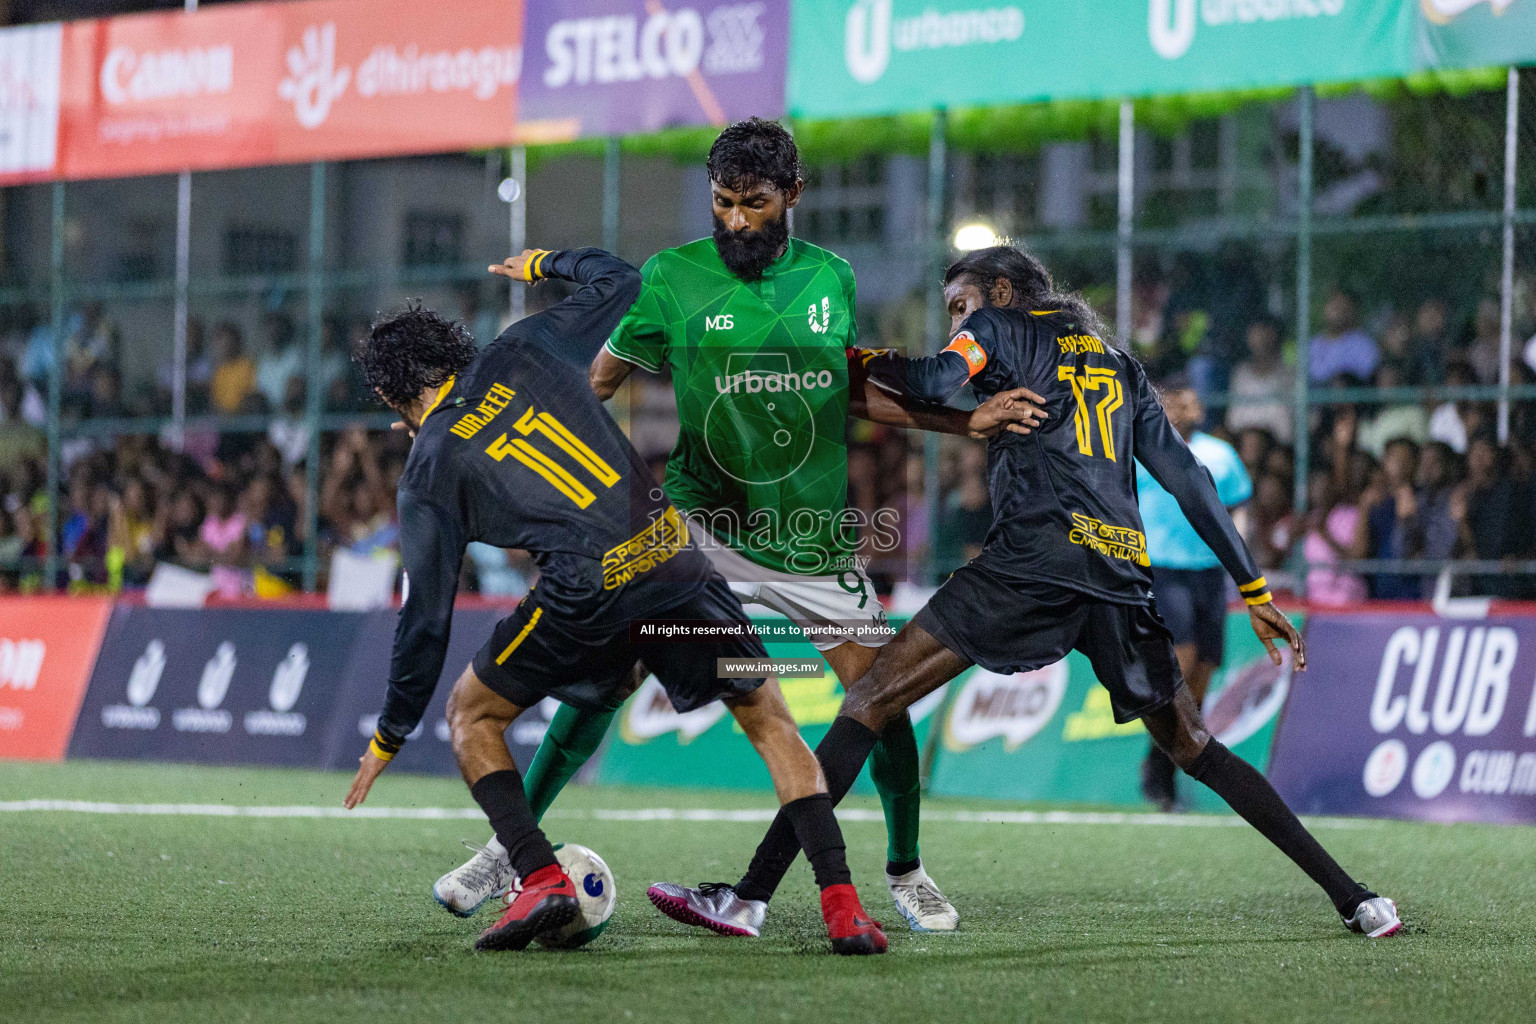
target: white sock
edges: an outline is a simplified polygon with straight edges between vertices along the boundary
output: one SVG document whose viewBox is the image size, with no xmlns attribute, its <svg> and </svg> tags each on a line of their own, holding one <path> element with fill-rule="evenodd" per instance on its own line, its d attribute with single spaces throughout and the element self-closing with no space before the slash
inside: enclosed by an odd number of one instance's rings
<svg viewBox="0 0 1536 1024">
<path fill-rule="evenodd" d="M 500 860 L 508 860 L 508 852 L 493 832 L 493 834 L 485 845 L 487 851 Z"/>
</svg>

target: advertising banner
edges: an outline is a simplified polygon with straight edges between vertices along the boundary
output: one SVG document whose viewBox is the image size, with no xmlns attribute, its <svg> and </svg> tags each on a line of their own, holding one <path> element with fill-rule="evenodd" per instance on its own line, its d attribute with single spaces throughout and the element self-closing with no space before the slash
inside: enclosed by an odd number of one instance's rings
<svg viewBox="0 0 1536 1024">
<path fill-rule="evenodd" d="M 645 0 L 542 0 L 528 5 L 526 70 L 519 100 L 520 136 L 534 141 L 636 133 L 683 125 L 724 124 L 753 115 L 773 118 L 783 114 L 789 23 L 789 0 L 690 0 L 665 5 Z"/>
<path fill-rule="evenodd" d="M 521 4 L 450 0 L 422 6 L 401 0 L 304 0 L 294 3 L 220 5 L 194 14 L 146 14 L 71 23 L 63 27 L 60 173 L 67 178 L 84 178 L 465 149 L 511 142 L 521 59 Z"/>
<path fill-rule="evenodd" d="M 651 676 L 621 710 L 608 739 L 608 747 L 598 771 L 598 783 L 772 790 L 771 779 L 762 761 L 723 704 L 715 702 L 687 714 L 676 713 L 657 680 Z M 829 667 L 819 676 L 778 680 L 790 710 L 808 744 L 814 748 L 837 715 L 844 691 Z M 774 639 L 774 634 L 798 633 L 786 619 L 754 618 L 771 657 L 820 660 L 820 653 L 802 638 Z M 925 748 L 934 710 L 943 702 L 945 690 L 939 690 L 912 708 L 919 749 Z M 855 793 L 874 793 L 866 766 L 854 788 Z"/>
<path fill-rule="evenodd" d="M 1536 62 L 1536 0 L 1420 0 L 1417 28 L 1418 60 L 1424 67 L 1466 67 Z"/>
<path fill-rule="evenodd" d="M 102 598 L 46 597 L 0 597 L 0 759 L 59 760 L 64 756 L 110 611 L 110 603 Z"/>
<path fill-rule="evenodd" d="M 69 750 L 70 757 L 124 758 L 319 767 L 322 740 L 366 615 L 358 613 L 320 613 L 297 610 L 178 610 L 120 606 L 113 611 Z"/>
<path fill-rule="evenodd" d="M 52 176 L 57 164 L 61 54 L 63 25 L 53 23 L 0 29 L 0 182 L 13 183 Z"/>
<path fill-rule="evenodd" d="M 1249 88 L 1384 76 L 1407 70 L 1415 5 L 1364 0 L 1318 0 L 1314 3 L 1259 3 L 1248 0 L 1142 0 L 1110 4 L 1000 3 L 984 0 L 796 0 L 789 77 L 789 107 L 794 116 L 833 117 L 951 106 Z"/>
<path fill-rule="evenodd" d="M 952 696 L 944 710 L 935 743 L 929 788 L 935 794 L 1009 799 L 1141 805 L 1139 766 L 1150 745 L 1141 723 L 1116 724 L 1107 691 L 1096 680 L 1086 657 L 1073 651 L 1064 661 L 1034 672 L 1003 676 L 975 667 L 951 683 Z M 1253 634 L 1246 613 L 1233 613 L 1227 618 L 1227 661 L 1214 675 L 1203 707 L 1210 731 L 1241 756 L 1263 770 L 1267 762 L 1276 717 L 1285 700 L 1291 677 L 1288 651 L 1282 667 L 1276 670 Z M 1206 788 L 1181 776 L 1179 797 L 1186 806 L 1200 810 L 1222 810 L 1227 806 Z"/>
<path fill-rule="evenodd" d="M 320 765 L 327 768 L 353 770 L 372 736 L 385 698 L 397 612 L 390 610 L 369 614 L 359 632 L 344 677 L 338 677 L 339 693 L 331 719 L 326 729 Z M 390 770 L 455 775 L 459 772 L 450 741 L 445 708 L 454 683 L 505 612 L 492 609 L 458 609 L 453 616 L 449 648 L 436 692 L 420 724 L 392 763 Z M 506 739 L 520 770 L 526 770 L 558 704 L 550 699 L 524 713 L 507 732 Z"/>
<path fill-rule="evenodd" d="M 1296 679 L 1276 740 L 1270 777 L 1289 806 L 1301 813 L 1354 814 L 1445 821 L 1536 822 L 1536 617 L 1495 617 L 1475 621 L 1440 618 L 1429 614 L 1360 615 L 1342 614 L 1314 617 L 1308 628 L 1309 671 Z"/>
</svg>

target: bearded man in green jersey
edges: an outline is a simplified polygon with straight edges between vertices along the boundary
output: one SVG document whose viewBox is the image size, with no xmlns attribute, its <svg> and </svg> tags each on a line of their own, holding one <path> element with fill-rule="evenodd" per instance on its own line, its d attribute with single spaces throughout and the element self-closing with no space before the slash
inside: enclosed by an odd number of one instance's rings
<svg viewBox="0 0 1536 1024">
<path fill-rule="evenodd" d="M 729 126 L 715 141 L 708 158 L 714 217 L 713 236 L 656 254 L 642 268 L 642 293 L 590 367 L 591 386 L 602 399 L 608 399 L 636 367 L 671 373 L 681 431 L 666 468 L 665 493 L 690 518 L 691 534 L 745 604 L 757 604 L 787 617 L 805 632 L 845 687 L 865 673 L 892 632 L 870 580 L 855 557 L 856 516 L 846 512 L 848 482 L 846 420 L 850 413 L 881 423 L 979 436 L 1005 428 L 1025 433 L 1039 421 L 1028 391 L 1006 392 L 972 413 L 915 403 L 872 386 L 861 372 L 868 353 L 856 347 L 854 274 L 836 254 L 789 236 L 788 213 L 803 192 L 798 152 L 788 132 L 776 122 L 752 119 Z M 898 908 L 915 931 L 951 931 L 959 917 L 926 873 L 919 858 L 919 755 L 911 721 L 904 712 L 885 730 L 869 764 L 889 829 L 887 881 Z M 527 795 L 538 816 L 599 745 L 613 715 L 560 707 L 527 774 Z M 466 916 L 512 880 L 504 855 L 493 841 L 462 866 L 438 880 L 433 895 L 447 909 Z M 717 932 L 756 936 L 773 890 L 712 885 L 692 911 Z M 787 862 L 750 876 L 779 878 Z"/>
</svg>

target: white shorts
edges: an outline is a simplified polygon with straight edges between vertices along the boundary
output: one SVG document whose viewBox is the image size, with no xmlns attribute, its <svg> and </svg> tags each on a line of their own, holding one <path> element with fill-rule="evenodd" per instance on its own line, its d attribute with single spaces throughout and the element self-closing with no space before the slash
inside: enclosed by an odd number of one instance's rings
<svg viewBox="0 0 1536 1024">
<path fill-rule="evenodd" d="M 688 517 L 690 538 L 704 552 L 743 604 L 756 604 L 782 615 L 806 632 L 809 640 L 818 651 L 828 651 L 850 641 L 872 648 L 884 646 L 894 635 L 870 578 L 858 567 L 826 576 L 788 574 L 762 567 L 713 537 L 698 518 Z"/>
</svg>

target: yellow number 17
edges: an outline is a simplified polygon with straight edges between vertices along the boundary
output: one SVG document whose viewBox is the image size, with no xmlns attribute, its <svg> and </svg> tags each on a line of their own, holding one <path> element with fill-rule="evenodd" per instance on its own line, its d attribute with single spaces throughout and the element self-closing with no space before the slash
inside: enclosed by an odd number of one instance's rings
<svg viewBox="0 0 1536 1024">
<path fill-rule="evenodd" d="M 537 432 L 547 437 L 559 448 L 578 463 L 604 487 L 612 487 L 622 477 L 611 466 L 549 413 L 536 413 L 531 407 L 514 423 L 514 429 L 524 437 Z M 570 472 L 522 438 L 516 438 L 509 443 L 507 434 L 503 433 L 485 449 L 498 462 L 510 455 L 541 476 L 581 508 L 585 508 L 595 500 L 594 492 Z"/>
<path fill-rule="evenodd" d="M 1092 429 L 1093 425 L 1086 397 L 1087 392 L 1104 392 L 1104 396 L 1096 404 L 1094 412 L 1099 431 L 1103 456 L 1112 461 L 1116 460 L 1112 416 L 1123 404 L 1123 389 L 1114 369 L 1085 367 L 1082 375 L 1074 373 L 1074 367 L 1063 365 L 1058 367 L 1058 381 L 1070 381 L 1076 405 L 1075 425 L 1078 447 L 1082 454 L 1093 456 Z"/>
</svg>

